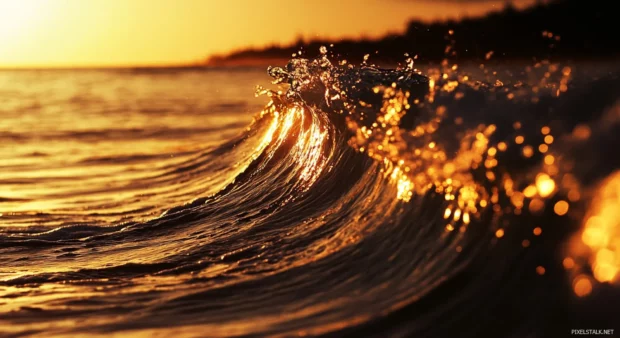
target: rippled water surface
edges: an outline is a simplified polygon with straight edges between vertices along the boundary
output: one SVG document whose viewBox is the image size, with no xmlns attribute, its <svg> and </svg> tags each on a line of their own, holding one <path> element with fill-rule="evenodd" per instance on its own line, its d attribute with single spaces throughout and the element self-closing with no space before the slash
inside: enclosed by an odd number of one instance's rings
<svg viewBox="0 0 620 338">
<path fill-rule="evenodd" d="M 372 67 L 352 68 L 319 60 L 292 62 L 289 67 L 270 71 L 280 85 L 273 84 L 265 69 L 191 70 L 73 70 L 0 72 L 0 325 L 0 335 L 13 336 L 229 336 L 418 336 L 422 337 L 543 336 L 567 333 L 568 322 L 609 325 L 614 314 L 596 301 L 596 296 L 618 297 L 616 286 L 620 264 L 620 204 L 617 148 L 620 117 L 617 64 L 527 64 L 512 66 L 447 65 L 436 67 L 404 68 L 393 74 Z M 277 90 L 254 97 L 256 84 Z M 597 307 L 597 316 L 581 316 Z"/>
</svg>

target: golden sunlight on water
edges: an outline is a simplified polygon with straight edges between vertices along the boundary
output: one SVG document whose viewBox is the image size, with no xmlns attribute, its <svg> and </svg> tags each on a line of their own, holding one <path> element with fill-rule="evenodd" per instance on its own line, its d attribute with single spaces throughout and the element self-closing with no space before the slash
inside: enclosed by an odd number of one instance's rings
<svg viewBox="0 0 620 338">
<path fill-rule="evenodd" d="M 608 283 L 617 284 L 619 280 L 620 262 L 620 211 L 618 207 L 620 203 L 620 171 L 616 171 L 608 176 L 598 187 L 582 222 L 582 230 L 574 236 L 568 247 L 568 255 L 562 262 L 563 267 L 571 273 L 573 290 L 576 296 L 584 297 L 589 295 L 597 283 Z M 556 213 L 563 212 L 567 205 L 565 201 L 559 201 L 554 208 Z"/>
<path fill-rule="evenodd" d="M 587 245 L 592 252 L 589 261 L 593 269 L 593 274 L 597 281 L 602 282 L 617 282 L 620 265 L 620 211 L 618 207 L 620 204 L 620 171 L 616 171 L 606 179 L 598 191 L 591 208 L 585 219 L 584 228 L 581 235 L 582 242 Z"/>
<path fill-rule="evenodd" d="M 189 162 L 196 164 L 196 154 L 238 134 L 253 119 L 251 114 L 242 112 L 249 103 L 248 110 L 258 111 L 263 104 L 251 101 L 252 88 L 265 75 L 261 69 L 239 74 L 219 71 L 201 73 L 183 72 L 179 73 L 121 72 L 97 70 L 63 71 L 0 71 L 0 86 L 4 91 L 1 99 L 0 168 L 0 227 L 57 226 L 75 224 L 104 224 L 156 217 L 172 205 L 186 202 L 188 197 L 217 192 L 247 166 L 245 155 L 228 159 L 234 169 L 220 175 L 213 175 L 187 184 L 178 181 L 171 170 Z"/>
<path fill-rule="evenodd" d="M 269 145 L 276 139 L 275 145 L 279 147 L 286 141 L 294 126 L 299 126 L 301 130 L 295 145 L 297 164 L 300 168 L 300 180 L 303 185 L 303 190 L 307 190 L 311 188 L 315 181 L 319 178 L 327 163 L 327 159 L 331 154 L 324 156 L 323 152 L 328 138 L 328 134 L 326 130 L 321 130 L 321 125 L 317 120 L 317 116 L 309 114 L 302 106 L 280 107 L 271 100 L 264 110 L 258 115 L 262 118 L 266 116 L 272 116 L 272 120 L 260 143 L 253 154 L 253 158 L 257 158 L 264 150 Z M 263 91 L 260 87 L 256 95 L 263 94 L 273 95 L 274 93 Z M 273 156 L 272 152 L 269 156 Z"/>
<path fill-rule="evenodd" d="M 436 192 L 444 195 L 448 204 L 443 215 L 448 224 L 445 230 L 453 231 L 456 223 L 468 224 L 480 215 L 483 210 L 491 208 L 498 218 L 504 214 L 520 215 L 525 209 L 534 214 L 539 214 L 545 209 L 547 202 L 559 189 L 557 183 L 562 177 L 554 156 L 551 152 L 554 140 L 549 125 L 539 128 L 542 144 L 530 145 L 520 131 L 524 126 L 518 121 L 514 123 L 516 135 L 513 139 L 492 143 L 491 139 L 498 128 L 493 124 L 481 124 L 465 132 L 459 141 L 460 145 L 455 153 L 449 152 L 438 134 L 444 124 L 453 122 L 446 120 L 446 107 L 439 105 L 431 119 L 419 124 L 412 130 L 403 129 L 398 125 L 410 107 L 421 103 L 417 98 L 411 102 L 411 94 L 398 88 L 395 82 L 391 87 L 374 87 L 374 93 L 383 93 L 383 106 L 375 122 L 368 126 L 359 126 L 357 122 L 348 120 L 348 126 L 355 135 L 349 143 L 356 149 L 383 163 L 386 175 L 397 188 L 397 200 L 409 201 L 414 194 L 421 195 L 432 189 Z M 475 87 L 470 76 L 459 73 L 457 64 L 451 66 L 444 60 L 443 69 L 429 69 L 429 91 L 424 103 L 433 103 L 438 95 L 452 95 L 459 100 L 464 93 L 454 93 L 457 87 Z M 543 88 L 562 88 L 557 91 L 553 90 L 553 95 L 558 96 L 565 91 L 571 72 L 570 68 L 564 67 L 561 72 L 558 65 L 548 64 L 549 70 L 530 92 L 524 90 L 520 85 L 506 95 L 512 100 L 523 96 L 528 100 Z M 539 172 L 531 177 L 514 177 L 502 168 L 499 158 L 502 154 L 508 152 L 510 147 L 519 147 L 521 156 L 526 159 L 538 155 L 541 159 L 542 165 Z M 569 213 L 568 201 L 561 200 L 550 206 L 559 217 Z M 550 80 L 550 72 L 560 72 L 558 84 Z M 484 172 L 484 179 L 475 178 L 473 173 L 480 170 Z M 500 229 L 496 234 L 498 238 L 503 237 L 505 229 Z M 512 208 L 506 208 L 502 201 L 509 200 Z M 573 186 L 573 196 L 578 193 L 578 186 Z M 455 120 L 456 125 L 463 122 Z M 535 67 L 543 67 L 540 63 Z"/>
</svg>

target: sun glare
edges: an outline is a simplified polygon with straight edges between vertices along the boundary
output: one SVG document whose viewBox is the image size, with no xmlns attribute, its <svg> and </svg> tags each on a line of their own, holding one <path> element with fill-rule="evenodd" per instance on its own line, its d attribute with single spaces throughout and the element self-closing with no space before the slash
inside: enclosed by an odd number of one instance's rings
<svg viewBox="0 0 620 338">
<path fill-rule="evenodd" d="M 14 47 L 24 40 L 26 36 L 36 30 L 41 29 L 41 25 L 48 6 L 48 0 L 0 0 L 0 46 L 1 44 L 0 55 L 3 51 L 10 53 L 10 49 Z"/>
</svg>

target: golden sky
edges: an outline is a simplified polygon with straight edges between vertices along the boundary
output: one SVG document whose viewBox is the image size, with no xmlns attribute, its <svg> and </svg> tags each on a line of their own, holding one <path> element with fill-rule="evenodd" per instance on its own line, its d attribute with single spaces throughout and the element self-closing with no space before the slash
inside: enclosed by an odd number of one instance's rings
<svg viewBox="0 0 620 338">
<path fill-rule="evenodd" d="M 501 0 L 474 1 L 454 0 L 433 1 L 429 0 L 270 0 L 266 1 L 250 0 L 0 0 L 0 67 L 61 67 L 163 65 L 193 63 L 203 60 L 209 55 L 250 46 L 262 46 L 273 43 L 288 43 L 300 36 L 333 38 L 366 36 L 373 37 L 390 32 L 401 32 L 410 18 L 426 20 L 452 18 L 467 15 L 480 15 L 490 10 L 500 8 L 506 2 Z M 535 0 L 518 0 L 518 5 L 523 6 Z"/>
</svg>

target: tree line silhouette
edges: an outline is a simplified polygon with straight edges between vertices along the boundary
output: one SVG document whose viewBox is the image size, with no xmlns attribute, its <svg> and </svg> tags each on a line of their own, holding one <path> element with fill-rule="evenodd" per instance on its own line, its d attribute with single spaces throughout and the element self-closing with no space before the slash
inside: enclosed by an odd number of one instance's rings
<svg viewBox="0 0 620 338">
<path fill-rule="evenodd" d="M 360 62 L 366 54 L 371 54 L 373 62 L 403 62 L 405 52 L 411 56 L 417 55 L 417 60 L 432 62 L 441 60 L 448 56 L 453 59 L 470 60 L 501 59 L 547 59 L 551 58 L 574 59 L 589 59 L 612 58 L 620 56 L 620 45 L 618 41 L 615 13 L 612 9 L 611 1 L 603 0 L 564 0 L 545 4 L 540 2 L 533 6 L 520 11 L 509 5 L 499 11 L 493 12 L 483 17 L 428 23 L 414 20 L 409 22 L 403 34 L 390 34 L 378 39 L 315 40 L 305 41 L 301 39 L 289 45 L 246 49 L 233 52 L 229 54 L 211 57 L 206 61 L 209 65 L 232 64 L 246 60 L 287 59 L 301 50 L 305 57 L 313 57 L 319 54 L 319 47 L 335 45 L 329 48 L 332 53 L 353 62 Z"/>
</svg>

